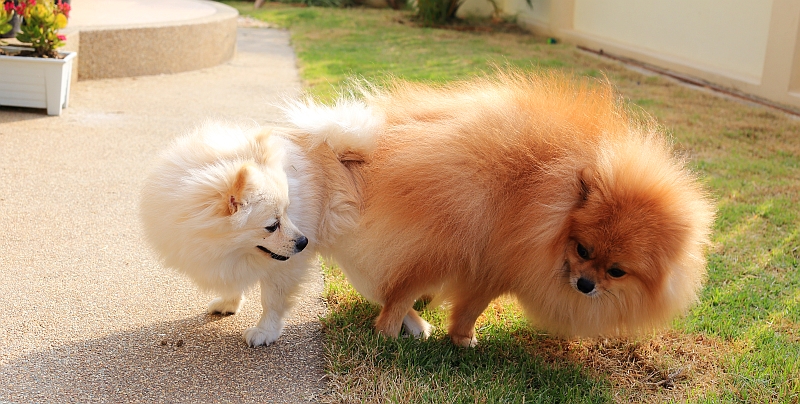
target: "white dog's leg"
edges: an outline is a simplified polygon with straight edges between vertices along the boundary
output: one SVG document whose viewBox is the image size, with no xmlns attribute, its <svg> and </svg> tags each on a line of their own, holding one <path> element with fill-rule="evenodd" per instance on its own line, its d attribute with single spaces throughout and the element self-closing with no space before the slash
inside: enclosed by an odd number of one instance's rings
<svg viewBox="0 0 800 404">
<path fill-rule="evenodd" d="M 430 336 L 433 329 L 433 326 L 419 316 L 417 312 L 412 309 L 406 315 L 403 320 L 403 324 L 405 327 L 405 332 L 410 335 L 416 338 L 426 339 Z"/>
<path fill-rule="evenodd" d="M 218 297 L 209 302 L 207 311 L 209 313 L 230 314 L 234 314 L 238 313 L 244 299 L 243 294 L 231 295 Z"/>
<path fill-rule="evenodd" d="M 246 329 L 244 333 L 244 337 L 248 345 L 252 347 L 263 345 L 269 345 L 278 339 L 282 332 L 284 324 L 284 318 L 293 303 L 292 297 L 296 288 L 295 284 L 286 289 L 283 285 L 277 285 L 270 280 L 262 279 L 260 283 L 261 287 L 261 301 L 263 310 L 262 315 L 256 326 Z"/>
</svg>

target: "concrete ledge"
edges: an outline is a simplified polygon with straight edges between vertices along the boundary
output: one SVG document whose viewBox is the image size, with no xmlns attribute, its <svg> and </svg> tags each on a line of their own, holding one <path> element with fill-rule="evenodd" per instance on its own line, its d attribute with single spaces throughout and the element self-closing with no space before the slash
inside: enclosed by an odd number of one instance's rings
<svg viewBox="0 0 800 404">
<path fill-rule="evenodd" d="M 185 0 L 184 3 L 194 2 L 205 8 L 213 8 L 208 14 L 197 18 L 186 19 L 176 18 L 172 20 L 161 18 L 157 21 L 149 22 L 145 18 L 143 22 L 118 23 L 114 25 L 89 25 L 73 27 L 78 33 L 79 43 L 72 45 L 79 48 L 78 73 L 78 80 L 86 80 L 175 73 L 211 67 L 231 60 L 235 54 L 237 20 L 238 12 L 229 6 L 211 1 L 197 0 Z"/>
</svg>

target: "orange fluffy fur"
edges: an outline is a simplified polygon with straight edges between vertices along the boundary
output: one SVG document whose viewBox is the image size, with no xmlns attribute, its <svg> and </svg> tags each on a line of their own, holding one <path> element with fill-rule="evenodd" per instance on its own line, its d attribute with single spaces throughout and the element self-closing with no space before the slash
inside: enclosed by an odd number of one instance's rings
<svg viewBox="0 0 800 404">
<path fill-rule="evenodd" d="M 605 335 L 635 332 L 663 325 L 695 302 L 705 274 L 704 248 L 708 244 L 714 209 L 706 193 L 653 122 L 631 120 L 609 84 L 573 81 L 559 76 L 533 76 L 509 72 L 440 87 L 396 81 L 385 89 L 367 91 L 365 106 L 384 123 L 375 131 L 375 149 L 362 164 L 352 167 L 363 180 L 363 211 L 358 225 L 322 253 L 337 262 L 357 291 L 383 306 L 375 327 L 384 334 L 397 337 L 404 322 L 416 333 L 426 335 L 430 330 L 411 308 L 416 299 L 428 294 L 451 303 L 449 334 L 457 345 L 475 345 L 474 323 L 492 299 L 504 294 L 516 295 L 533 324 L 560 335 Z"/>
</svg>

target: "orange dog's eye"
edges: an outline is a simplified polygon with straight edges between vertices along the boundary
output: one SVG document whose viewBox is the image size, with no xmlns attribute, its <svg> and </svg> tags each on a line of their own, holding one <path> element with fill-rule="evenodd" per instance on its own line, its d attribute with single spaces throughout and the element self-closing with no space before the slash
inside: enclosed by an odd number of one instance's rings
<svg viewBox="0 0 800 404">
<path fill-rule="evenodd" d="M 585 260 L 589 260 L 590 258 L 590 254 L 589 252 L 582 244 L 578 243 L 577 246 L 577 253 L 579 257 Z"/>
<path fill-rule="evenodd" d="M 627 273 L 619 268 L 613 267 L 606 272 L 612 277 L 615 278 L 619 278 L 625 275 Z"/>
</svg>

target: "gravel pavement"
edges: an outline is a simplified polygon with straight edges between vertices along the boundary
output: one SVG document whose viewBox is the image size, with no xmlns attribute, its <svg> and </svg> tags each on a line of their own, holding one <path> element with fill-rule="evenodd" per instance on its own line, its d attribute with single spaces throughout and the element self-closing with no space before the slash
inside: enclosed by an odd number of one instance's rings
<svg viewBox="0 0 800 404">
<path fill-rule="evenodd" d="M 79 82 L 72 87 L 70 105 L 60 117 L 48 117 L 43 110 L 0 108 L 0 379 L 0 403 L 187 402 L 316 402 L 325 389 L 319 316 L 324 313 L 321 276 L 316 275 L 288 320 L 284 335 L 271 347 L 247 348 L 242 336 L 243 330 L 255 323 L 261 311 L 257 289 L 250 293 L 241 314 L 225 317 L 205 314 L 205 306 L 212 297 L 175 272 L 163 269 L 143 238 L 138 217 L 138 196 L 146 171 L 154 156 L 174 138 L 208 118 L 269 124 L 281 121 L 275 105 L 283 97 L 299 94 L 301 86 L 287 32 L 272 29 L 240 28 L 237 54 L 233 61 L 216 67 L 180 74 Z"/>
</svg>

